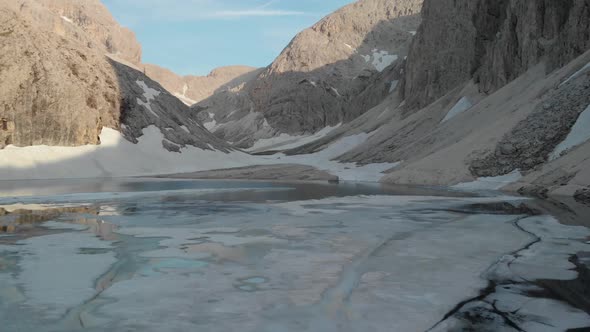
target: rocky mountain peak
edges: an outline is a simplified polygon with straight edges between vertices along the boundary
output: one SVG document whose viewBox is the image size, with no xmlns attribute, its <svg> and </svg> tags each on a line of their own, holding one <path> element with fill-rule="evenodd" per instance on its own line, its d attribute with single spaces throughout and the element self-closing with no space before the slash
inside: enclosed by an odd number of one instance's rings
<svg viewBox="0 0 590 332">
<path fill-rule="evenodd" d="M 258 140 L 283 134 L 302 135 L 316 132 L 326 127 L 348 122 L 362 114 L 394 92 L 399 78 L 401 66 L 420 23 L 421 0 L 361 0 L 344 7 L 297 35 L 275 60 L 255 78 L 245 82 L 244 87 L 235 91 L 222 91 L 196 105 L 195 110 L 201 113 L 200 117 L 218 136 L 234 143 L 239 147 L 250 147 Z"/>
<path fill-rule="evenodd" d="M 330 64 L 349 59 L 353 54 L 370 54 L 375 47 L 383 46 L 381 40 L 384 34 L 392 34 L 389 38 L 393 40 L 401 38 L 395 34 L 413 32 L 418 15 L 421 9 L 423 0 L 362 0 L 346 6 L 327 16 L 311 27 L 298 34 L 269 67 L 268 74 L 277 74 L 287 72 L 309 72 Z"/>
</svg>

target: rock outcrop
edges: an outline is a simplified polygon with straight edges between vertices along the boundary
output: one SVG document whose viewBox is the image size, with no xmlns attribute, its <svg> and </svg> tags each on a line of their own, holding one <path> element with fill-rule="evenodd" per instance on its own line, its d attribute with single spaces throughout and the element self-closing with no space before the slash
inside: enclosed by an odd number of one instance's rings
<svg viewBox="0 0 590 332">
<path fill-rule="evenodd" d="M 164 137 L 162 144 L 169 151 L 177 152 L 188 145 L 200 148 L 204 150 L 218 150 L 226 152 L 230 150 L 228 144 L 208 132 L 201 124 L 190 117 L 189 107 L 167 91 L 158 83 L 145 76 L 142 72 L 113 60 L 110 60 L 112 66 L 117 75 L 121 99 L 120 115 L 121 131 L 130 142 L 137 143 L 137 139 L 143 135 L 143 129 L 152 126 L 159 128 Z"/>
<path fill-rule="evenodd" d="M 51 33 L 47 33 L 44 26 L 38 26 L 4 6 L 0 6 L 0 117 L 5 124 L 6 130 L 0 130 L 0 148 L 10 144 L 19 146 L 40 145 L 73 145 L 98 144 L 100 131 L 104 127 L 119 128 L 119 92 L 116 74 L 102 53 L 78 43 Z"/>
<path fill-rule="evenodd" d="M 105 53 L 112 54 L 126 61 L 136 64 L 141 62 L 142 51 L 141 46 L 136 39 L 134 32 L 119 25 L 105 6 L 98 0 L 10 0 L 6 5 L 11 6 L 21 17 L 25 17 L 35 22 L 37 26 L 48 32 L 52 32 L 67 39 L 74 40 L 91 48 L 95 48 Z"/>
<path fill-rule="evenodd" d="M 237 147 L 250 147 L 258 139 L 272 137 L 283 133 L 292 135 L 313 133 L 322 128 L 353 120 L 384 99 L 396 87 L 400 77 L 400 70 L 413 36 L 420 22 L 419 14 L 422 0 L 361 0 L 339 10 L 297 35 L 273 63 L 262 72 L 257 78 L 246 83 L 243 87 L 220 92 L 194 106 L 195 111 L 201 112 L 199 117 L 217 136 L 233 142 Z"/>
<path fill-rule="evenodd" d="M 66 13 L 57 13 L 44 7 L 51 3 L 66 4 L 59 1 L 25 1 L 22 6 L 15 8 L 15 3 L 0 3 L 0 149 L 8 145 L 23 147 L 37 145 L 62 146 L 76 146 L 100 143 L 100 134 L 103 128 L 111 128 L 122 132 L 129 141 L 136 142 L 145 127 L 154 126 L 160 129 L 165 139 L 161 145 L 170 151 L 178 151 L 187 145 L 208 149 L 227 151 L 228 145 L 213 136 L 197 122 L 189 118 L 189 108 L 140 71 L 112 60 L 104 55 L 112 50 L 87 44 L 97 37 L 78 29 L 76 37 L 47 29 L 48 18 L 63 20 L 58 16 Z M 82 4 L 89 6 L 99 2 L 89 1 Z M 36 13 L 44 18 L 37 19 L 30 13 Z M 36 8 L 28 11 L 22 8 Z"/>
<path fill-rule="evenodd" d="M 439 1 L 425 1 L 423 11 L 424 21 L 410 51 L 406 68 L 404 95 L 410 108 L 416 110 L 426 106 L 472 78 L 482 93 L 490 94 L 509 83 L 547 56 L 548 71 L 559 68 L 580 55 L 589 48 L 590 15 L 588 2 L 583 0 L 534 0 L 530 1 L 504 0 L 493 1 L 485 0 L 468 1 L 443 0 Z"/>
</svg>

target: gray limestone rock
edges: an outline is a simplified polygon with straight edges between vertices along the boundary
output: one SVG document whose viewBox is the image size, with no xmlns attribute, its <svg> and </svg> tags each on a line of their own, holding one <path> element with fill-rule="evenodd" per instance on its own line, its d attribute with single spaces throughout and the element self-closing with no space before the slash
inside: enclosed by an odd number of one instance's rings
<svg viewBox="0 0 590 332">
<path fill-rule="evenodd" d="M 196 105 L 194 110 L 202 114 L 198 116 L 202 121 L 217 124 L 212 130 L 217 136 L 232 142 L 239 147 L 249 147 L 258 139 L 276 136 L 283 133 L 297 135 L 313 133 L 325 127 L 350 122 L 376 105 L 391 93 L 391 85 L 399 74 L 399 64 L 403 62 L 414 34 L 420 22 L 419 14 L 423 0 L 362 0 L 343 8 L 328 16 L 310 28 L 299 33 L 283 51 L 275 61 L 254 79 L 235 89 L 218 93 Z"/>
<path fill-rule="evenodd" d="M 558 68 L 580 55 L 590 47 L 590 4 L 584 0 L 534 0 L 528 1 L 510 0 L 428 0 L 424 4 L 423 13 L 424 21 L 409 53 L 405 83 L 405 97 L 411 109 L 416 110 L 426 106 L 464 82 L 474 79 L 483 93 L 492 93 L 517 77 L 536 64 L 544 57 L 548 57 L 550 64 L 549 71 Z"/>
</svg>

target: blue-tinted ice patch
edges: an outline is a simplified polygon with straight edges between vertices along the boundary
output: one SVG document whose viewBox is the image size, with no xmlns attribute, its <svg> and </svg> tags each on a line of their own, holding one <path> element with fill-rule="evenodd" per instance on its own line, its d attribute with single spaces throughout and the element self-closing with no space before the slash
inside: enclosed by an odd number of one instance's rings
<svg viewBox="0 0 590 332">
<path fill-rule="evenodd" d="M 19 252 L 21 259 L 19 263 L 19 271 L 16 277 L 18 282 L 23 288 L 26 299 L 25 306 L 43 312 L 47 317 L 56 318 L 64 314 L 69 309 L 80 304 L 96 295 L 95 282 L 116 260 L 112 251 L 89 255 L 81 253 L 83 248 L 112 249 L 110 244 L 100 240 L 90 233 L 81 233 L 75 232 L 49 235 L 27 239 L 19 242 Z"/>
<path fill-rule="evenodd" d="M 458 115 L 468 110 L 473 106 L 472 104 L 467 97 L 462 97 L 453 107 L 446 115 L 444 119 L 440 122 L 442 123 L 446 122 Z"/>
<path fill-rule="evenodd" d="M 185 259 L 173 258 L 168 258 L 164 259 L 155 259 L 149 262 L 150 263 L 137 273 L 143 276 L 152 276 L 159 275 L 163 273 L 173 272 L 176 273 L 188 273 L 195 272 L 200 269 L 208 265 L 208 263 L 202 261 Z"/>
<path fill-rule="evenodd" d="M 254 277 L 242 280 L 245 283 L 259 284 L 266 283 L 268 280 L 266 278 L 262 277 Z"/>
</svg>

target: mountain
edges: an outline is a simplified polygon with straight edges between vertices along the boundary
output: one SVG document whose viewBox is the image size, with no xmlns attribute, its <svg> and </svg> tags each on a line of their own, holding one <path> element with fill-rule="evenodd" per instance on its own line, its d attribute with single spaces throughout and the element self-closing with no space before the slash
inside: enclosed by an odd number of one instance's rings
<svg viewBox="0 0 590 332">
<path fill-rule="evenodd" d="M 199 119 L 219 137 L 235 143 L 235 147 L 250 148 L 260 139 L 267 139 L 282 135 L 301 135 L 315 133 L 324 128 L 351 121 L 384 99 L 396 88 L 400 75 L 400 70 L 413 36 L 419 25 L 422 1 L 416 0 L 393 1 L 381 0 L 361 0 L 345 7 L 326 17 L 316 24 L 298 34 L 271 65 L 264 69 L 257 77 L 234 89 L 223 90 L 192 107 L 199 115 Z"/>
<path fill-rule="evenodd" d="M 178 98 L 190 106 L 211 96 L 216 92 L 220 90 L 232 89 L 255 77 L 260 70 L 254 67 L 244 66 L 229 66 L 217 68 L 213 70 L 206 76 L 199 76 L 191 75 L 181 76 L 165 68 L 151 64 L 143 64 L 145 74 L 154 80 L 158 82 Z"/>
<path fill-rule="evenodd" d="M 93 11 L 98 1 L 71 2 L 63 1 L 25 1 L 19 2 L 0 2 L 0 135 L 0 165 L 3 169 L 3 178 L 11 175 L 9 169 L 22 167 L 23 160 L 38 166 L 49 160 L 53 161 L 78 151 L 92 150 L 95 145 L 105 146 L 105 139 L 109 140 L 114 150 L 119 146 L 124 146 L 133 153 L 152 155 L 182 154 L 186 150 L 210 151 L 224 154 L 231 151 L 227 143 L 213 136 L 199 123 L 189 117 L 189 108 L 160 85 L 146 76 L 131 63 L 123 64 L 112 59 L 125 58 L 138 61 L 137 47 L 130 53 L 116 48 L 117 34 L 113 35 L 111 48 L 101 44 L 108 31 L 125 31 L 116 25 L 108 27 L 96 22 L 109 22 L 110 15 L 101 16 L 105 7 L 96 6 L 98 18 L 81 18 L 82 13 Z M 130 159 L 123 173 L 130 174 L 156 172 L 157 162 L 136 164 Z M 88 175 L 99 176 L 100 172 L 94 170 L 110 168 L 99 164 L 110 162 L 106 160 L 95 160 L 95 166 L 88 167 Z M 80 3 L 79 9 L 55 9 L 55 3 L 65 5 Z M 86 170 L 81 168 L 69 176 L 87 176 Z M 118 174 L 115 169 L 102 175 Z M 141 148 L 146 150 L 140 150 L 139 141 L 145 142 Z M 80 147 L 66 150 L 60 147 Z M 76 24 L 80 19 L 83 23 L 81 27 Z M 50 173 L 38 176 L 54 176 Z M 50 146 L 60 146 L 54 150 Z"/>
<path fill-rule="evenodd" d="M 324 149 L 343 137 L 362 132 L 371 133 L 368 139 L 337 158 L 341 161 L 363 164 L 397 163 L 381 181 L 390 183 L 432 185 L 456 185 L 460 188 L 502 188 L 544 196 L 565 194 L 584 197 L 590 184 L 589 143 L 590 89 L 590 3 L 584 0 L 560 1 L 486 1 L 425 0 L 422 12 L 422 23 L 409 51 L 397 97 L 388 99 L 359 118 L 312 143 L 285 152 L 292 155 L 315 152 Z"/>
</svg>

